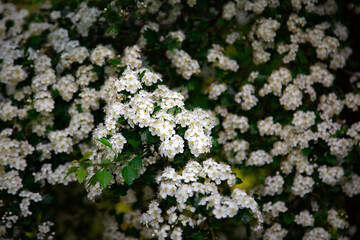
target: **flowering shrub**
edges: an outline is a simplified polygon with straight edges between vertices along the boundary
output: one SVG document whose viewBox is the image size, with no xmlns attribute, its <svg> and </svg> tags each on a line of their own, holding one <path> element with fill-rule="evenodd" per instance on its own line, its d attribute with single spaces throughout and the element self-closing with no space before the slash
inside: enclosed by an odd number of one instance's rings
<svg viewBox="0 0 360 240">
<path fill-rule="evenodd" d="M 0 214 L 0 239 L 239 239 L 354 239 L 360 237 L 355 225 L 359 223 L 359 211 L 349 212 L 349 203 L 360 195 L 360 124 L 358 117 L 360 102 L 359 62 L 354 52 L 356 36 L 349 30 L 350 24 L 360 12 L 360 5 L 332 0 L 237 0 L 231 1 L 181 0 L 71 1 L 39 2 L 35 9 L 22 9 L 11 3 L 0 3 Z"/>
</svg>

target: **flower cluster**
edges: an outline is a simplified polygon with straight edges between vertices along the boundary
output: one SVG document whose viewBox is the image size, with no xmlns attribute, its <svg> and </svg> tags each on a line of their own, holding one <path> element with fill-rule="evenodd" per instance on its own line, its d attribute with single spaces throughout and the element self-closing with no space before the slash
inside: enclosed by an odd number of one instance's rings
<svg viewBox="0 0 360 240">
<path fill-rule="evenodd" d="M 207 56 L 207 61 L 211 63 L 214 63 L 215 66 L 225 70 L 230 70 L 236 72 L 239 68 L 239 67 L 238 63 L 234 60 L 232 60 L 224 55 L 222 52 L 223 48 L 219 45 L 215 44 L 213 44 L 212 49 L 209 50 Z"/>
<path fill-rule="evenodd" d="M 304 226 L 304 227 L 313 226 L 314 224 L 315 219 L 314 218 L 309 212 L 310 211 L 305 210 L 303 211 L 302 211 L 298 214 L 295 216 L 295 220 L 294 220 L 296 224 Z"/>
<path fill-rule="evenodd" d="M 250 84 L 245 84 L 247 85 L 242 86 L 241 91 L 236 94 L 235 95 L 235 102 L 241 104 L 242 109 L 247 111 L 257 105 L 258 99 L 255 95 L 255 90 L 254 86 Z"/>
<path fill-rule="evenodd" d="M 177 73 L 181 75 L 186 79 L 190 79 L 191 76 L 195 74 L 199 74 L 200 72 L 200 68 L 198 63 L 196 60 L 192 59 L 190 55 L 183 50 L 175 49 L 174 50 L 166 52 L 167 57 L 172 60 L 172 64 L 176 67 Z"/>
<path fill-rule="evenodd" d="M 0 239 L 36 239 L 79 238 L 77 229 L 96 225 L 93 231 L 83 232 L 81 238 L 89 239 L 102 234 L 104 239 L 280 239 L 358 239 L 360 234 L 354 230 L 359 214 L 357 210 L 345 212 L 355 204 L 349 199 L 360 194 L 360 173 L 357 167 L 360 156 L 360 125 L 357 115 L 360 104 L 358 58 L 353 44 L 359 41 L 352 26 L 360 9 L 354 2 L 302 0 L 283 2 L 276 0 L 199 1 L 193 0 L 98 1 L 90 0 L 86 3 L 59 1 L 44 2 L 25 11 L 10 3 L 0 3 L 0 215 Z M 86 221 L 77 216 L 78 221 L 64 227 L 62 214 L 53 206 L 61 206 L 61 212 L 65 214 L 70 204 L 72 217 L 81 212 Z M 352 10 L 344 15 L 343 8 Z M 88 201 L 81 197 L 87 194 Z"/>
<path fill-rule="evenodd" d="M 180 229 L 187 226 L 194 227 L 200 225 L 213 215 L 217 219 L 230 218 L 234 217 L 242 209 L 249 209 L 254 215 L 258 222 L 253 231 L 261 230 L 262 217 L 255 200 L 243 191 L 238 189 L 234 189 L 230 196 L 224 196 L 218 187 L 223 181 L 230 186 L 235 185 L 235 176 L 232 174 L 230 166 L 223 163 L 218 163 L 211 159 L 207 159 L 200 164 L 194 161 L 189 161 L 183 170 L 181 174 L 177 172 L 172 168 L 167 168 L 157 177 L 157 181 L 160 186 L 158 196 L 161 200 L 170 197 L 174 197 L 177 204 L 166 208 L 166 211 L 161 209 L 160 203 L 156 200 L 152 201 L 147 212 L 143 216 L 142 222 L 154 229 L 155 235 L 160 239 L 164 239 L 169 236 L 174 239 L 173 235 L 181 235 Z M 198 207 L 189 206 L 189 201 L 194 201 L 198 202 Z M 207 214 L 200 213 L 200 208 L 205 210 Z M 185 215 L 185 211 L 189 211 L 190 215 Z M 164 212 L 169 217 L 165 217 Z M 201 179 L 206 181 L 199 181 Z"/>
<path fill-rule="evenodd" d="M 220 84 L 212 83 L 209 87 L 209 98 L 212 99 L 217 100 L 220 95 L 224 92 L 227 90 L 225 89 L 227 89 L 225 84 Z"/>
</svg>

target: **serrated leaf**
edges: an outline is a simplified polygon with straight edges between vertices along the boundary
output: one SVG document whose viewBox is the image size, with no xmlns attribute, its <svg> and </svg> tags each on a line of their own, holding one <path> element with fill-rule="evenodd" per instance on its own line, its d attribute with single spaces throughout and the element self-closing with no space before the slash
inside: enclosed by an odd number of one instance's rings
<svg viewBox="0 0 360 240">
<path fill-rule="evenodd" d="M 138 169 L 142 168 L 143 164 L 142 163 L 142 159 L 138 156 L 134 157 L 129 163 L 129 166 L 134 169 Z"/>
<path fill-rule="evenodd" d="M 105 138 L 103 137 L 100 139 L 95 139 L 98 141 L 108 147 L 112 149 L 111 143 Z"/>
<path fill-rule="evenodd" d="M 83 155 L 82 160 L 88 160 L 89 158 L 93 153 L 94 152 L 85 152 Z"/>
<path fill-rule="evenodd" d="M 113 179 L 113 175 L 109 172 L 105 170 L 100 170 L 102 171 L 97 172 L 97 177 L 100 184 L 102 188 L 106 188 L 110 183 L 111 179 Z"/>
<path fill-rule="evenodd" d="M 79 183 L 80 183 L 84 182 L 88 174 L 86 170 L 83 167 L 81 168 L 76 171 L 75 170 L 76 177 Z"/>
<path fill-rule="evenodd" d="M 131 139 L 127 139 L 127 140 L 134 149 L 136 151 L 138 146 L 140 145 L 140 141 L 139 140 Z"/>
<path fill-rule="evenodd" d="M 92 186 L 94 186 L 98 181 L 98 172 L 96 173 L 89 179 L 88 184 Z"/>
<path fill-rule="evenodd" d="M 128 185 L 131 185 L 133 183 L 134 179 L 138 177 L 138 173 L 132 168 L 128 166 L 126 166 L 126 167 L 122 169 L 122 176 L 124 177 L 125 181 Z"/>
<path fill-rule="evenodd" d="M 79 167 L 75 166 L 74 167 L 70 167 L 67 172 L 64 178 L 65 179 L 72 173 L 78 170 Z"/>
</svg>

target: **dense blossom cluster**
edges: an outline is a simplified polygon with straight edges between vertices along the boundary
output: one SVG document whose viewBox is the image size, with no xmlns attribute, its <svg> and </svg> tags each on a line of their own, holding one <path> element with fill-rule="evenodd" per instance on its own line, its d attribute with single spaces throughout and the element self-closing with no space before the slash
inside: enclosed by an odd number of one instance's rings
<svg viewBox="0 0 360 240">
<path fill-rule="evenodd" d="M 356 116 L 360 105 L 360 74 L 353 69 L 358 63 L 352 57 L 354 38 L 339 10 L 347 7 L 356 14 L 360 14 L 360 6 L 335 1 L 293 0 L 283 3 L 277 0 L 237 0 L 225 2 L 188 0 L 103 1 L 89 1 L 68 6 L 41 4 L 41 11 L 19 9 L 11 3 L 0 3 L 0 239 L 57 239 L 55 230 L 64 229 L 58 216 L 47 208 L 59 200 L 51 196 L 59 185 L 71 185 L 69 192 L 84 189 L 101 219 L 104 239 L 244 239 L 286 239 L 321 240 L 358 238 L 351 212 L 346 212 L 343 206 L 360 193 L 360 173 L 357 168 L 360 150 L 360 124 Z M 77 181 L 84 184 L 73 189 Z M 200 18 L 193 15 L 199 10 Z"/>
<path fill-rule="evenodd" d="M 222 53 L 223 47 L 219 46 L 221 45 L 213 44 L 213 48 L 208 51 L 207 58 L 208 62 L 213 63 L 214 63 L 214 65 L 222 69 L 236 72 L 237 71 L 239 67 L 238 63 L 234 60 L 232 60 L 226 56 Z"/>
<path fill-rule="evenodd" d="M 255 200 L 243 191 L 238 189 L 234 189 L 230 196 L 224 196 L 219 192 L 218 185 L 225 181 L 229 186 L 233 186 L 235 182 L 235 177 L 231 172 L 230 166 L 223 163 L 218 164 L 212 159 L 208 159 L 200 163 L 192 161 L 188 162 L 181 174 L 177 173 L 174 168 L 166 168 L 162 174 L 157 177 L 160 188 L 158 195 L 160 199 L 165 199 L 170 196 L 175 198 L 177 205 L 170 206 L 166 211 L 166 215 L 162 216 L 162 211 L 159 207 L 160 203 L 156 201 L 151 202 L 149 209 L 143 216 L 142 222 L 154 229 L 155 235 L 160 239 L 164 239 L 168 236 L 173 239 L 179 239 L 170 235 L 179 235 L 178 231 L 188 225 L 192 227 L 200 225 L 210 217 L 213 216 L 218 219 L 229 218 L 234 217 L 240 209 L 249 209 L 257 220 L 257 224 L 252 230 L 257 231 L 261 230 L 262 217 Z M 204 206 L 209 215 L 203 215 L 198 208 L 186 204 L 190 198 L 195 198 L 199 206 Z M 185 210 L 191 211 L 191 216 L 183 214 Z M 206 181 L 198 181 L 203 178 Z M 167 220 L 165 216 L 169 216 Z"/>
<path fill-rule="evenodd" d="M 257 104 L 258 100 L 256 96 L 255 95 L 255 90 L 254 86 L 250 84 L 245 84 L 247 85 L 242 86 L 241 91 L 236 94 L 235 95 L 235 102 L 240 103 L 243 110 L 249 110 L 255 106 Z"/>
<path fill-rule="evenodd" d="M 295 216 L 295 223 L 301 225 L 305 227 L 309 226 L 313 226 L 314 224 L 315 219 L 314 218 L 309 212 L 310 211 L 304 210 Z"/>
<path fill-rule="evenodd" d="M 183 50 L 175 48 L 176 49 L 166 51 L 166 55 L 170 60 L 171 58 L 172 63 L 176 68 L 177 73 L 182 75 L 185 79 L 189 80 L 190 79 L 192 75 L 201 73 L 200 72 L 200 68 L 199 64 L 196 60 L 192 59 L 190 55 Z M 176 32 L 170 32 L 169 35 L 171 37 L 178 40 L 179 42 L 183 42 L 185 40 L 185 36 L 183 32 L 182 31 L 178 31 Z"/>
</svg>

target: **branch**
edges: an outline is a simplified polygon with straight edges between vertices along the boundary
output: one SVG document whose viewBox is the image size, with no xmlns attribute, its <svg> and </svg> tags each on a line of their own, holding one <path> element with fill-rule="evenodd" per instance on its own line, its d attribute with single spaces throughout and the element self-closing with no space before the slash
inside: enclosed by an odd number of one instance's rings
<svg viewBox="0 0 360 240">
<path fill-rule="evenodd" d="M 212 238 L 212 240 L 216 240 L 217 239 L 214 232 L 213 228 L 211 226 L 210 231 Z"/>
</svg>

